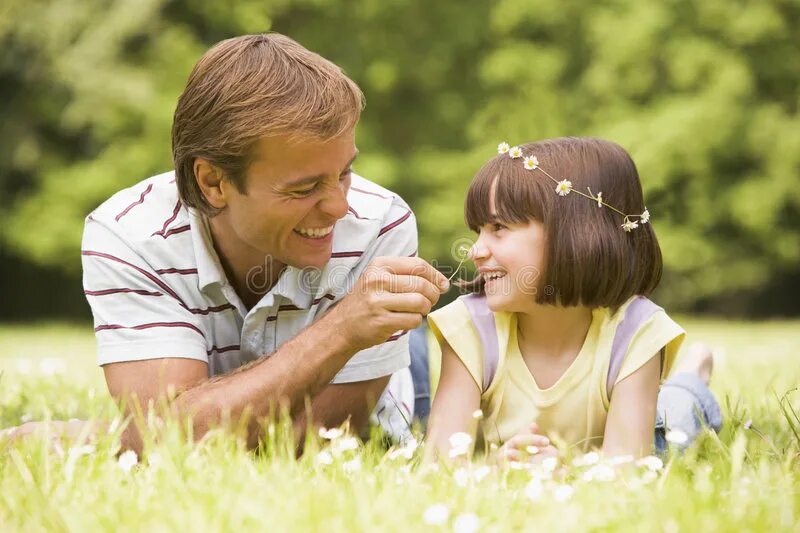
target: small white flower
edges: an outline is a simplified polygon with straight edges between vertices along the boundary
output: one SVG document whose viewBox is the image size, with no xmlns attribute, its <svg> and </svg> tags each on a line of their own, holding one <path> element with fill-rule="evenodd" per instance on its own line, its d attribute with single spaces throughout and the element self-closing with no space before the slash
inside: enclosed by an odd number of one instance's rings
<svg viewBox="0 0 800 533">
<path fill-rule="evenodd" d="M 649 211 L 646 207 L 644 211 L 641 215 L 640 217 L 640 221 L 643 225 L 644 224 L 648 223 L 650 219 L 650 215 Z"/>
<path fill-rule="evenodd" d="M 524 161 L 524 168 L 528 170 L 532 170 L 536 169 L 539 165 L 539 163 L 538 159 L 535 155 L 533 156 L 529 156 L 524 158 L 523 163 Z"/>
<path fill-rule="evenodd" d="M 333 442 L 331 446 L 333 452 L 337 454 L 347 451 L 350 451 L 358 449 L 359 445 L 358 439 L 354 437 L 344 437 Z"/>
<path fill-rule="evenodd" d="M 442 525 L 446 523 L 450 514 L 450 509 L 444 504 L 435 504 L 428 507 L 423 514 L 423 520 L 426 524 L 434 526 Z"/>
<path fill-rule="evenodd" d="M 138 462 L 138 457 L 135 451 L 131 450 L 127 450 L 119 456 L 117 465 L 125 472 L 129 472 Z"/>
<path fill-rule="evenodd" d="M 33 416 L 29 413 L 24 413 L 20 418 L 21 423 L 26 423 L 32 420 Z"/>
<path fill-rule="evenodd" d="M 468 455 L 469 451 L 468 448 L 462 447 L 454 447 L 449 450 L 448 454 L 449 458 L 453 459 L 462 456 Z"/>
<path fill-rule="evenodd" d="M 557 468 L 558 464 L 558 457 L 548 457 L 543 460 L 541 464 L 542 468 L 545 472 L 553 472 Z"/>
<path fill-rule="evenodd" d="M 343 471 L 350 473 L 360 471 L 362 467 L 361 457 L 357 456 L 351 460 L 346 462 L 342 464 Z"/>
<path fill-rule="evenodd" d="M 516 146 L 509 148 L 509 155 L 512 159 L 516 159 L 522 157 L 523 153 L 521 148 L 517 146 Z"/>
<path fill-rule="evenodd" d="M 156 469 L 160 468 L 164 463 L 162 456 L 156 452 L 152 452 L 147 454 L 147 460 L 148 464 L 151 468 Z"/>
<path fill-rule="evenodd" d="M 315 459 L 318 464 L 325 465 L 331 465 L 333 462 L 333 457 L 329 451 L 323 450 L 317 454 Z"/>
<path fill-rule="evenodd" d="M 560 181 L 559 181 L 556 187 L 555 191 L 561 196 L 565 196 L 570 193 L 572 189 L 572 185 L 571 181 L 565 179 Z"/>
<path fill-rule="evenodd" d="M 597 202 L 597 206 L 600 208 L 603 206 L 602 193 L 603 192 L 599 192 L 596 198 Z"/>
<path fill-rule="evenodd" d="M 497 151 L 498 149 L 498 154 L 504 154 L 509 152 L 510 148 L 509 144 L 507 142 L 503 142 L 498 145 Z"/>
<path fill-rule="evenodd" d="M 526 452 L 531 455 L 535 455 L 535 454 L 539 453 L 540 449 L 538 447 L 530 445 L 532 446 L 526 446 Z"/>
<path fill-rule="evenodd" d="M 534 478 L 527 484 L 524 493 L 527 498 L 533 501 L 537 501 L 542 497 L 544 489 L 542 482 L 538 478 Z"/>
<path fill-rule="evenodd" d="M 453 475 L 456 485 L 460 487 L 465 487 L 468 485 L 470 476 L 468 471 L 464 468 L 460 468 L 455 471 Z"/>
<path fill-rule="evenodd" d="M 631 455 L 623 455 L 619 456 L 615 456 L 610 458 L 608 462 L 611 466 L 615 466 L 629 463 L 634 461 L 634 457 Z"/>
<path fill-rule="evenodd" d="M 659 458 L 655 456 L 651 455 L 642 458 L 635 462 L 637 466 L 644 466 L 649 470 L 655 472 L 661 470 L 663 467 L 663 461 Z"/>
<path fill-rule="evenodd" d="M 625 230 L 623 231 L 629 232 L 638 227 L 638 223 L 629 219 L 626 219 L 624 223 L 620 227 Z"/>
<path fill-rule="evenodd" d="M 571 498 L 574 493 L 574 490 L 572 486 L 564 484 L 559 484 L 554 487 L 553 492 L 553 496 L 555 500 L 559 502 L 563 502 Z"/>
<path fill-rule="evenodd" d="M 455 518 L 453 525 L 453 529 L 454 533 L 475 533 L 480 527 L 480 520 L 474 513 L 464 513 Z"/>
<path fill-rule="evenodd" d="M 464 432 L 457 432 L 452 434 L 449 438 L 449 444 L 453 447 L 468 447 L 472 443 L 472 439 L 470 435 Z"/>
<path fill-rule="evenodd" d="M 81 446 L 69 448 L 68 452 L 68 456 L 77 458 L 82 456 L 89 455 L 93 454 L 96 449 L 94 445 L 87 445 L 89 444 Z"/>
<path fill-rule="evenodd" d="M 586 453 L 583 457 L 584 463 L 586 465 L 593 465 L 598 463 L 600 459 L 599 453 L 595 452 L 588 452 L 590 453 Z"/>
<path fill-rule="evenodd" d="M 666 440 L 672 444 L 681 445 L 687 443 L 688 439 L 688 435 L 680 429 L 674 429 L 667 432 L 665 436 Z"/>
<path fill-rule="evenodd" d="M 476 469 L 473 473 L 473 479 L 477 482 L 482 481 L 491 471 L 490 467 L 485 465 Z"/>
<path fill-rule="evenodd" d="M 335 428 L 327 429 L 322 426 L 319 430 L 319 435 L 323 438 L 329 440 L 334 440 L 342 436 L 345 432 L 340 428 Z"/>
<path fill-rule="evenodd" d="M 611 467 L 605 464 L 596 464 L 586 471 L 583 476 L 584 481 L 611 481 L 615 479 L 616 475 L 615 470 Z"/>
<path fill-rule="evenodd" d="M 481 409 L 477 409 L 472 413 L 472 417 L 475 419 L 479 419 L 483 418 L 484 414 L 482 410 Z"/>
</svg>

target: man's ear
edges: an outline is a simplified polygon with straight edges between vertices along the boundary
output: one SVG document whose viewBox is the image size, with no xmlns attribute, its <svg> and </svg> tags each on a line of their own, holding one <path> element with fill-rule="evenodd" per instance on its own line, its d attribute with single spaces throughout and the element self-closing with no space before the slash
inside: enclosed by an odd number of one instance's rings
<svg viewBox="0 0 800 533">
<path fill-rule="evenodd" d="M 193 167 L 195 179 L 207 202 L 213 207 L 217 209 L 222 209 L 226 207 L 227 202 L 222 185 L 224 178 L 224 174 L 221 169 L 211 163 L 205 159 L 199 157 L 195 159 Z"/>
</svg>

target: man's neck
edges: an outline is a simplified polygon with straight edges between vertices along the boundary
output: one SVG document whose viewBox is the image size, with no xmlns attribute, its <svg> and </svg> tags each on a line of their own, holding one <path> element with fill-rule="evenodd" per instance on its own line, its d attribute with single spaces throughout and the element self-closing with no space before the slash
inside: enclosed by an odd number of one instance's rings
<svg viewBox="0 0 800 533">
<path fill-rule="evenodd" d="M 213 245 L 228 279 L 247 309 L 251 309 L 268 292 L 273 288 L 278 281 L 286 265 L 276 261 L 269 255 L 255 249 L 238 239 L 235 234 L 228 226 L 224 216 L 209 217 L 209 224 Z"/>
</svg>

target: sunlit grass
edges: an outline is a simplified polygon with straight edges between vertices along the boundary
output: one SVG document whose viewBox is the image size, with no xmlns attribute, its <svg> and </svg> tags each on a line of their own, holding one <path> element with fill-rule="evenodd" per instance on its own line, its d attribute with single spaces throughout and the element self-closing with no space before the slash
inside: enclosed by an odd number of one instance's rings
<svg viewBox="0 0 800 533">
<path fill-rule="evenodd" d="M 655 472 L 643 465 L 616 470 L 611 481 L 583 479 L 590 465 L 574 467 L 567 457 L 565 471 L 480 469 L 482 462 L 452 471 L 420 466 L 418 453 L 388 453 L 377 438 L 353 450 L 347 441 L 312 438 L 303 457 L 295 459 L 284 427 L 272 426 L 261 454 L 248 452 L 234 434 L 214 433 L 198 444 L 188 444 L 176 427 L 169 426 L 161 440 L 129 471 L 120 464 L 118 429 L 85 449 L 65 443 L 62 453 L 52 450 L 45 437 L 0 447 L 0 528 L 6 530 L 197 530 L 340 531 L 402 531 L 432 529 L 468 531 L 477 524 L 481 531 L 535 530 L 714 531 L 800 531 L 800 439 L 794 432 L 800 430 L 800 392 L 790 392 L 800 384 L 800 322 L 753 323 L 681 319 L 693 339 L 707 340 L 719 354 L 713 385 L 727 418 L 721 435 L 707 435 L 683 457 L 666 459 L 664 468 Z M 95 367 L 91 327 L 0 327 L 0 426 L 5 427 L 30 419 L 113 418 L 116 410 L 107 397 L 101 371 Z"/>
</svg>

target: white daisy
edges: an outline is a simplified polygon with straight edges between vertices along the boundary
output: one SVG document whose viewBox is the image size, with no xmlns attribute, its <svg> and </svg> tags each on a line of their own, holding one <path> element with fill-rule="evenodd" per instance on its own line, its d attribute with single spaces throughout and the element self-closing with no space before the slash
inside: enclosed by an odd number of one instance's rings
<svg viewBox="0 0 800 533">
<path fill-rule="evenodd" d="M 560 181 L 559 181 L 555 190 L 560 196 L 565 196 L 570 193 L 572 189 L 572 185 L 571 181 L 565 179 Z"/>
<path fill-rule="evenodd" d="M 473 412 L 472 417 L 475 419 L 479 419 L 483 418 L 483 411 L 480 409 L 478 409 Z"/>
<path fill-rule="evenodd" d="M 317 454 L 316 459 L 316 463 L 323 465 L 329 465 L 333 463 L 333 458 L 330 452 L 325 449 Z"/>
<path fill-rule="evenodd" d="M 564 484 L 558 484 L 553 490 L 553 495 L 554 499 L 558 502 L 563 502 L 571 498 L 574 492 L 574 490 L 572 486 Z"/>
<path fill-rule="evenodd" d="M 597 204 L 599 208 L 603 206 L 602 196 L 602 192 L 599 192 L 596 198 L 597 202 Z"/>
<path fill-rule="evenodd" d="M 638 223 L 629 219 L 626 219 L 624 223 L 621 226 L 624 231 L 629 232 L 638 227 Z"/>
<path fill-rule="evenodd" d="M 427 508 L 423 515 L 423 520 L 426 524 L 434 526 L 442 525 L 446 523 L 450 514 L 450 509 L 444 504 L 434 504 Z"/>
<path fill-rule="evenodd" d="M 516 146 L 509 148 L 509 155 L 512 159 L 516 159 L 522 157 L 523 153 L 521 148 L 517 146 Z"/>
<path fill-rule="evenodd" d="M 464 513 L 455 518 L 453 525 L 453 529 L 454 533 L 475 533 L 480 527 L 480 520 L 474 513 Z"/>
<path fill-rule="evenodd" d="M 334 440 L 342 436 L 345 432 L 340 428 L 335 428 L 327 429 L 322 426 L 319 430 L 319 435 L 323 438 L 329 440 Z"/>
<path fill-rule="evenodd" d="M 644 457 L 635 462 L 637 466 L 644 466 L 649 470 L 654 472 L 663 469 L 663 462 L 660 458 L 651 455 L 651 456 Z"/>
<path fill-rule="evenodd" d="M 536 501 L 541 499 L 543 493 L 544 487 L 540 479 L 534 478 L 526 486 L 524 492 L 525 496 L 532 501 Z"/>
<path fill-rule="evenodd" d="M 342 467 L 345 472 L 350 473 L 360 471 L 362 467 L 361 458 L 358 456 L 353 459 L 342 464 Z"/>
<path fill-rule="evenodd" d="M 644 224 L 648 223 L 650 219 L 650 215 L 649 211 L 646 207 L 644 211 L 641 215 L 640 217 L 640 221 L 643 225 Z"/>
<path fill-rule="evenodd" d="M 524 158 L 524 168 L 528 170 L 532 170 L 536 169 L 539 165 L 539 161 L 535 155 L 533 156 L 529 156 Z"/>
<path fill-rule="evenodd" d="M 125 472 L 129 472 L 138 462 L 138 457 L 135 451 L 131 450 L 127 450 L 119 456 L 118 461 L 118 466 Z"/>
<path fill-rule="evenodd" d="M 666 440 L 670 443 L 680 445 L 685 444 L 688 440 L 688 435 L 683 431 L 678 429 L 674 429 L 667 432 L 665 436 Z"/>
<path fill-rule="evenodd" d="M 498 145 L 497 151 L 498 149 L 498 154 L 504 154 L 509 152 L 510 148 L 509 144 L 507 142 L 503 142 Z"/>
</svg>

